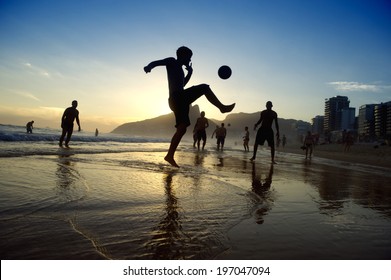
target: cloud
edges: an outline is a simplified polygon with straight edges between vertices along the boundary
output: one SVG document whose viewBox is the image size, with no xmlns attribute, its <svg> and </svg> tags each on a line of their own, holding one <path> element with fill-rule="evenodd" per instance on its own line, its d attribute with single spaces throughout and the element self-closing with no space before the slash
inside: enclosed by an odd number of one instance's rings
<svg viewBox="0 0 391 280">
<path fill-rule="evenodd" d="M 332 86 L 336 90 L 342 92 L 371 92 L 381 92 L 387 89 L 391 89 L 391 86 L 376 84 L 368 84 L 356 82 L 341 81 L 337 81 L 335 82 L 329 82 L 328 85 Z"/>
<path fill-rule="evenodd" d="M 41 101 L 40 99 L 31 93 L 27 92 L 19 91 L 12 91 L 16 94 L 23 97 L 37 101 Z"/>
<path fill-rule="evenodd" d="M 51 76 L 49 72 L 46 70 L 42 68 L 35 66 L 28 62 L 23 63 L 23 64 L 28 70 L 37 75 L 38 75 L 49 78 Z"/>
</svg>

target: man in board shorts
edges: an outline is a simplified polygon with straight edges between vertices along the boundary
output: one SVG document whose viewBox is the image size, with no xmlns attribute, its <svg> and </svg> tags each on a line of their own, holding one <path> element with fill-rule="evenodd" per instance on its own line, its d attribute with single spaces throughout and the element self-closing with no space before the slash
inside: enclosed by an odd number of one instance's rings
<svg viewBox="0 0 391 280">
<path fill-rule="evenodd" d="M 263 145 L 266 140 L 271 148 L 271 155 L 272 163 L 277 163 L 274 161 L 275 151 L 274 134 L 272 126 L 274 120 L 277 132 L 276 135 L 279 140 L 279 127 L 278 122 L 277 113 L 271 109 L 273 106 L 271 101 L 266 102 L 266 109 L 261 112 L 259 121 L 254 125 L 254 131 L 260 123 L 261 125 L 257 133 L 256 138 L 254 145 L 253 157 L 249 160 L 253 161 L 255 160 L 258 147 L 258 145 Z"/>
</svg>

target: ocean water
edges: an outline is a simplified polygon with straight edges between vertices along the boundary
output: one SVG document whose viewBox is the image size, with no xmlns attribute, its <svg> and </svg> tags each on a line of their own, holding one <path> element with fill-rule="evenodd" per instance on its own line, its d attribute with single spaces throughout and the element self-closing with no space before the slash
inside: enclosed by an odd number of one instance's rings
<svg viewBox="0 0 391 280">
<path fill-rule="evenodd" d="M 86 133 L 75 133 L 68 149 L 57 147 L 60 131 L 49 129 L 35 129 L 33 134 L 27 135 L 22 127 L 0 125 L 0 237 L 1 259 L 302 259 L 389 259 L 391 255 L 391 177 L 389 169 L 316 158 L 306 162 L 302 156 L 278 151 L 276 164 L 271 166 L 269 150 L 260 148 L 256 163 L 249 162 L 251 154 L 241 151 L 240 147 L 226 147 L 224 152 L 215 151 L 215 143 L 209 140 L 206 151 L 193 150 L 192 143 L 182 142 L 175 157 L 181 169 L 170 167 L 163 160 L 169 144 L 167 140 L 106 134 L 96 136 Z"/>
</svg>

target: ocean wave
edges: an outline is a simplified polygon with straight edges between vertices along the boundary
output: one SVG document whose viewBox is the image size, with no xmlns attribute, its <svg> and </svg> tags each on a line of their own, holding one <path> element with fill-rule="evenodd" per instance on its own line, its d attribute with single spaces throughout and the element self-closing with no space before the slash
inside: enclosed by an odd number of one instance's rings
<svg viewBox="0 0 391 280">
<path fill-rule="evenodd" d="M 34 133 L 30 134 L 25 132 L 25 128 L 21 126 L 5 125 L 0 125 L 0 141 L 9 142 L 35 142 L 39 141 L 50 142 L 58 142 L 62 131 L 48 128 L 35 128 Z M 164 143 L 170 141 L 163 138 L 159 138 L 136 136 L 123 135 L 108 133 L 103 133 L 96 137 L 92 132 L 79 132 L 75 131 L 72 136 L 72 141 L 82 142 L 97 143 L 109 142 L 130 143 Z"/>
</svg>

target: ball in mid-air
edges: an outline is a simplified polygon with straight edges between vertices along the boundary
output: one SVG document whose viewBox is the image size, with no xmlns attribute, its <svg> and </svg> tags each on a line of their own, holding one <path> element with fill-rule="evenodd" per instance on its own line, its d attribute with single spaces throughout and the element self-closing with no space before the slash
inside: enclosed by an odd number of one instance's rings
<svg viewBox="0 0 391 280">
<path fill-rule="evenodd" d="M 232 71 L 230 67 L 226 65 L 221 66 L 218 70 L 218 74 L 221 79 L 226 79 L 230 78 L 230 77 L 232 73 Z"/>
</svg>

